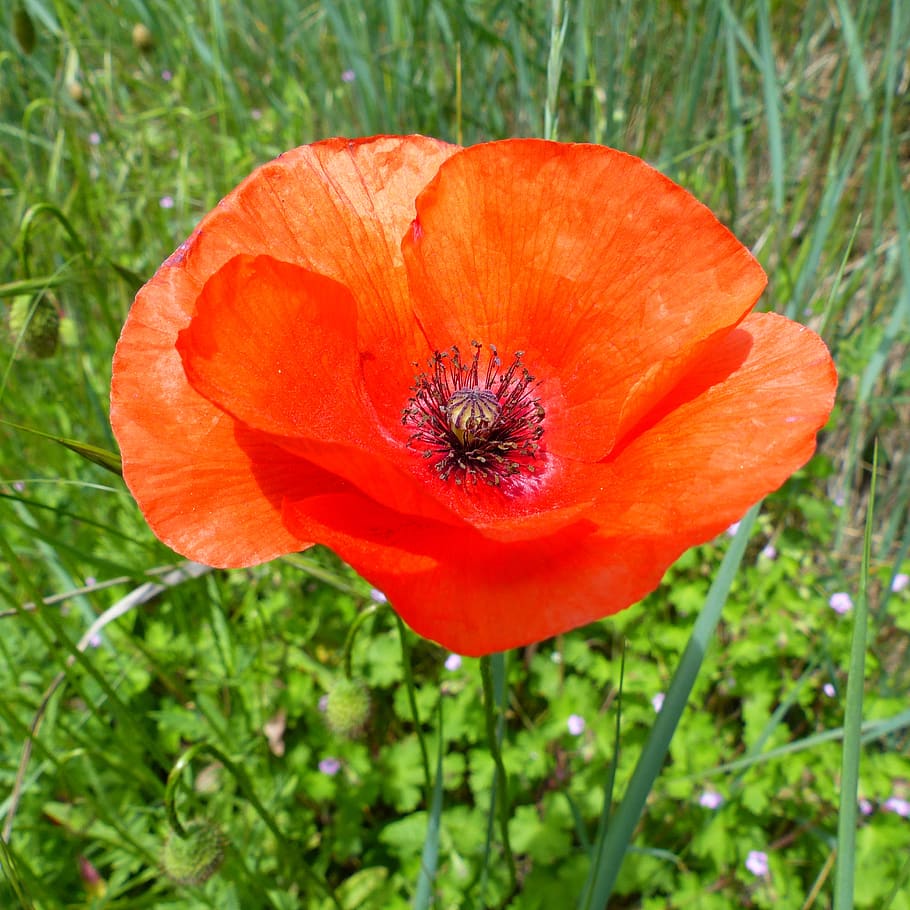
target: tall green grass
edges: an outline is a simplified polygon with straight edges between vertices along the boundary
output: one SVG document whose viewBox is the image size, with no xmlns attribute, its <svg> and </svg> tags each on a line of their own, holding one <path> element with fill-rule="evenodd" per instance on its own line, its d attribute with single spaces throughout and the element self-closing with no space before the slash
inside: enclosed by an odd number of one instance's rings
<svg viewBox="0 0 910 910">
<path fill-rule="evenodd" d="M 889 798 L 910 799 L 906 693 L 910 680 L 910 600 L 890 585 L 910 552 L 910 206 L 908 200 L 910 12 L 899 2 L 799 3 L 397 0 L 259 4 L 124 0 L 87 7 L 73 0 L 19 0 L 0 16 L 0 305 L 38 317 L 50 307 L 63 315 L 55 354 L 36 359 L 22 327 L 0 341 L 0 814 L 4 828 L 0 906 L 244 907 L 559 906 L 611 890 L 617 907 L 832 907 L 836 867 L 839 906 L 908 907 L 910 821 L 887 808 Z M 729 591 L 717 633 L 700 642 L 697 676 L 668 689 L 692 633 L 723 555 L 746 543 L 719 541 L 683 558 L 659 593 L 623 616 L 515 655 L 493 673 L 495 696 L 485 702 L 476 662 L 450 673 L 436 647 L 408 639 L 406 675 L 396 625 L 383 608 L 366 617 L 346 659 L 373 692 L 374 721 L 364 741 L 340 742 L 326 729 L 317 701 L 345 671 L 346 630 L 372 604 L 368 587 L 322 550 L 247 572 L 187 574 L 151 535 L 117 477 L 47 436 L 115 452 L 106 412 L 111 353 L 134 292 L 209 208 L 256 165 L 291 147 L 324 136 L 418 131 L 467 143 L 508 136 L 557 135 L 562 140 L 606 143 L 645 157 L 710 205 L 758 255 L 771 280 L 763 305 L 813 325 L 832 346 L 841 377 L 838 405 L 815 460 L 765 505 Z M 166 781 L 186 748 L 198 756 L 185 773 L 181 812 L 217 821 L 226 839 L 224 866 L 205 885 L 174 885 L 159 866 L 167 830 Z M 855 853 L 837 856 L 843 738 L 872 813 L 858 815 Z M 869 605 L 864 687 L 858 687 L 859 655 L 850 656 L 852 621 L 827 607 L 835 591 Z M 862 542 L 876 439 L 880 461 L 867 557 Z M 754 876 L 743 864 L 753 849 L 769 854 L 770 875 Z M 491 719 L 503 766 L 501 775 L 484 734 Z M 614 735 L 622 650 L 625 656 L 619 738 Z M 572 712 L 588 721 L 580 738 L 565 733 Z M 698 804 L 706 789 L 725 798 L 716 811 Z M 670 693 L 658 726 L 650 698 Z M 326 756 L 343 763 L 335 777 L 318 770 Z M 848 666 L 854 714 L 843 718 Z M 133 26 L 147 27 L 152 44 L 134 43 Z M 506 842 L 515 856 L 515 886 L 506 868 Z M 846 892 L 851 862 L 862 886 Z"/>
</svg>

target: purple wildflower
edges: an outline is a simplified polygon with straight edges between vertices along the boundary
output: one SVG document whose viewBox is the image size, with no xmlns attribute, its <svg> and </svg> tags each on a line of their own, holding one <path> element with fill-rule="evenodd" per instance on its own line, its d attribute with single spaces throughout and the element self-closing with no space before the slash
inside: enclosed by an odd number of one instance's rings
<svg viewBox="0 0 910 910">
<path fill-rule="evenodd" d="M 746 869 L 757 877 L 767 877 L 769 870 L 768 855 L 762 851 L 750 851 L 745 862 Z"/>
<path fill-rule="evenodd" d="M 832 594 L 829 600 L 829 606 L 837 613 L 842 615 L 848 612 L 852 609 L 853 605 L 852 599 L 848 593 L 844 592 L 837 592 Z"/>
<path fill-rule="evenodd" d="M 891 796 L 882 804 L 882 808 L 886 811 L 892 812 L 904 818 L 910 818 L 910 801 L 903 798 Z"/>
<path fill-rule="evenodd" d="M 699 802 L 702 807 L 712 810 L 718 809 L 723 802 L 723 797 L 716 791 L 708 789 L 703 792 L 699 798 Z"/>
</svg>

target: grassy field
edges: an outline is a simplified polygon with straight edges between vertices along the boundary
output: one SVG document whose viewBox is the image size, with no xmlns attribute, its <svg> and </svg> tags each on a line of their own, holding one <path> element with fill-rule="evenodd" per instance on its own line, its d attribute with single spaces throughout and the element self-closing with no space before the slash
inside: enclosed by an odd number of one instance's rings
<svg viewBox="0 0 910 910">
<path fill-rule="evenodd" d="M 910 908 L 910 179 L 910 11 L 898 0 L 648 2 L 441 0 L 223 2 L 18 0 L 0 16 L 0 585 L 0 908 L 486 908 L 649 908 Z M 112 351 L 134 294 L 209 209 L 259 163 L 320 137 L 418 132 L 466 144 L 516 135 L 607 144 L 643 157 L 709 205 L 761 261 L 771 281 L 760 305 L 811 325 L 829 344 L 841 374 L 837 405 L 815 458 L 738 530 L 683 556 L 654 595 L 617 617 L 494 660 L 486 703 L 478 660 L 456 658 L 400 629 L 375 591 L 320 547 L 249 571 L 188 567 L 155 539 L 119 478 L 100 464 L 116 450 L 107 415 Z M 346 737 L 324 702 L 350 671 L 368 693 L 371 710 L 364 730 Z M 492 724 L 509 782 L 504 790 L 485 731 Z M 680 663 L 689 638 L 708 652 Z M 716 631 L 698 625 L 724 608 Z"/>
</svg>

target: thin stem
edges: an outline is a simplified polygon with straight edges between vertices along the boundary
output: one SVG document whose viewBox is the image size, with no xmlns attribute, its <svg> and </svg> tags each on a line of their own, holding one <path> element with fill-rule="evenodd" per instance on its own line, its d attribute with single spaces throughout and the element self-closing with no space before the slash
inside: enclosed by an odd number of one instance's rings
<svg viewBox="0 0 910 910">
<path fill-rule="evenodd" d="M 510 807 L 509 803 L 508 776 L 504 765 L 500 746 L 503 733 L 502 705 L 504 701 L 504 692 L 497 698 L 494 690 L 492 660 L 488 655 L 480 659 L 480 664 L 483 687 L 487 734 L 491 752 L 496 768 L 496 784 L 491 793 L 491 814 L 495 812 L 497 795 L 501 835 L 510 878 L 510 888 L 514 889 L 517 880 L 515 864 L 510 842 L 508 827 Z M 497 660 L 499 674 L 504 681 L 504 655 L 497 654 L 492 658 Z"/>
<path fill-rule="evenodd" d="M 357 633 L 368 618 L 375 614 L 379 605 L 374 603 L 365 608 L 356 618 L 349 629 L 344 646 L 344 661 L 345 675 L 347 679 L 352 679 L 352 667 L 353 645 Z"/>
<path fill-rule="evenodd" d="M 407 630 L 403 621 L 395 614 L 399 632 L 402 656 L 402 663 L 409 703 L 421 753 L 424 775 L 426 800 L 428 807 L 432 800 L 432 784 L 428 753 L 422 730 L 416 698 L 416 693 L 411 662 L 411 656 L 410 647 L 407 640 Z"/>
</svg>

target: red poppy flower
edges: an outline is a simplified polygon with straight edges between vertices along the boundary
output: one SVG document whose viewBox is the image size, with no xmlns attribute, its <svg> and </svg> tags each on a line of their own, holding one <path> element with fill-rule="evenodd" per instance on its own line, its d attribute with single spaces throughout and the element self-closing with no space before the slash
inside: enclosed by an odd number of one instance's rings
<svg viewBox="0 0 910 910">
<path fill-rule="evenodd" d="M 356 141 L 330 140 L 287 153 L 256 171 L 212 211 L 137 296 L 115 354 L 111 414 L 127 482 L 156 535 L 187 557 L 222 567 L 247 566 L 319 542 L 334 549 L 387 596 L 413 629 L 461 654 L 483 654 L 540 639 L 618 611 L 645 596 L 682 551 L 717 534 L 808 460 L 832 406 L 836 379 L 829 353 L 816 334 L 775 314 L 749 314 L 767 282 L 760 266 L 702 204 L 637 158 L 603 147 L 515 139 L 462 149 L 423 137 L 380 137 Z"/>
</svg>

